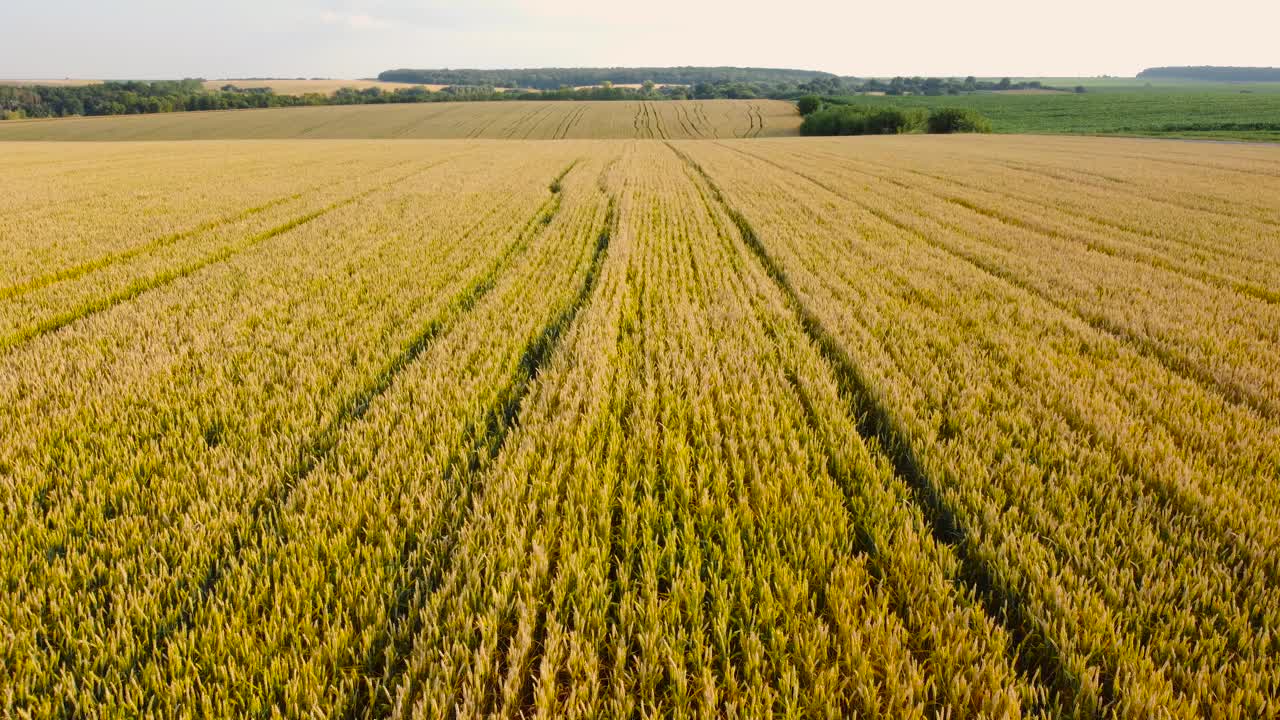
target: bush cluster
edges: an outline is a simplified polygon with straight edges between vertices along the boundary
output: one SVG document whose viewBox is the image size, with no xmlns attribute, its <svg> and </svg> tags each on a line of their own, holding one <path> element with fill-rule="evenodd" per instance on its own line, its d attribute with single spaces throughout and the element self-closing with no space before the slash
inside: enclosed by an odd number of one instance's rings
<svg viewBox="0 0 1280 720">
<path fill-rule="evenodd" d="M 991 133 L 991 123 L 977 111 L 960 108 L 943 108 L 930 111 L 922 108 L 873 107 L 853 105 L 823 106 L 819 98 L 802 98 L 797 107 L 805 117 L 800 129 L 804 136 L 830 136 L 919 133 Z"/>
<path fill-rule="evenodd" d="M 928 132 L 936 134 L 963 133 L 991 133 L 991 125 L 988 119 L 974 110 L 963 108 L 941 108 L 930 112 L 927 123 Z"/>
</svg>

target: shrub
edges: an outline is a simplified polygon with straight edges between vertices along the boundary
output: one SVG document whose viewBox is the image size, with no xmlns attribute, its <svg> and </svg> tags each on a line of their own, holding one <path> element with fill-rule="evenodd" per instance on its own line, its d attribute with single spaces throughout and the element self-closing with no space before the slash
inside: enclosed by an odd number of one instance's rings
<svg viewBox="0 0 1280 720">
<path fill-rule="evenodd" d="M 808 95 L 802 97 L 797 100 L 797 108 L 802 116 L 808 116 L 822 108 L 823 104 L 821 98 L 815 95 Z"/>
<path fill-rule="evenodd" d="M 942 108 L 933 111 L 929 116 L 927 123 L 929 133 L 939 134 L 960 133 L 991 133 L 991 124 L 985 117 L 973 110 L 962 108 Z"/>
<path fill-rule="evenodd" d="M 832 136 L 923 132 L 928 115 L 922 110 L 905 110 L 891 107 L 875 108 L 852 106 L 836 106 L 818 110 L 807 116 L 801 126 L 801 134 L 813 136 Z"/>
</svg>

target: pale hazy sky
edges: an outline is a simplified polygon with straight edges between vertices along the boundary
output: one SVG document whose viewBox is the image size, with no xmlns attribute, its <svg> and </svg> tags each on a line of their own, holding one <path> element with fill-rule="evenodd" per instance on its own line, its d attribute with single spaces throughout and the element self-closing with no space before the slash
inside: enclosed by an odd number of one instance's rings
<svg viewBox="0 0 1280 720">
<path fill-rule="evenodd" d="M 393 0 L 229 0 L 194 3 L 181 0 L 0 0 L 0 78 L 129 78 L 290 76 L 368 77 L 393 67 L 485 67 L 689 65 L 741 65 L 814 69 L 859 76 L 924 75 L 1028 76 L 1131 75 L 1147 66 L 1199 64 L 1280 66 L 1280 0 L 1219 0 L 1210 3 L 1179 0 L 1071 0 L 1051 3 L 1034 0 L 883 0 L 839 2 L 812 0 L 653 0 L 609 3 L 605 0 L 474 0 L 464 3 Z"/>
</svg>

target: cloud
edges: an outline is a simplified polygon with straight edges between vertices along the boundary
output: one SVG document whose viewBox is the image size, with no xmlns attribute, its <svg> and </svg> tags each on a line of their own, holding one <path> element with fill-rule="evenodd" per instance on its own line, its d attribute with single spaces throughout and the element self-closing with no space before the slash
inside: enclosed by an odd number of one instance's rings
<svg viewBox="0 0 1280 720">
<path fill-rule="evenodd" d="M 393 26 L 392 22 L 361 13 L 345 13 L 330 11 L 323 11 L 320 15 L 320 22 L 328 25 L 343 26 L 353 30 L 368 30 L 387 29 Z"/>
</svg>

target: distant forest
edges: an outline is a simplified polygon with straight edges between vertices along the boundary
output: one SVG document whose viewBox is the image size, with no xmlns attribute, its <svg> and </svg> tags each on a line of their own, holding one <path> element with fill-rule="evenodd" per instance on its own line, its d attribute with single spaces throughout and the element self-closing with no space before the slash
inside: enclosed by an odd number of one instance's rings
<svg viewBox="0 0 1280 720">
<path fill-rule="evenodd" d="M 1280 82 L 1280 68 L 1262 67 L 1189 66 L 1178 66 L 1176 67 L 1161 67 L 1146 69 L 1138 74 L 1138 78 L 1147 79 L 1163 79 L 1194 80 L 1214 82 Z"/>
<path fill-rule="evenodd" d="M 202 80 L 109 82 L 80 86 L 47 85 L 9 86 L 0 84 L 0 120 L 159 113 L 303 106 L 382 104 L 479 101 L 585 101 L 710 99 L 793 98 L 810 93 L 835 93 L 843 87 L 834 78 L 799 84 L 727 82 L 663 86 L 648 81 L 639 87 L 608 86 L 571 87 L 542 91 L 531 89 L 502 91 L 491 86 L 451 85 L 434 92 L 423 87 L 397 87 L 389 91 L 380 87 L 342 88 L 333 93 L 278 94 L 269 88 L 241 88 L 230 82 L 216 90 L 205 90 Z"/>
<path fill-rule="evenodd" d="M 1012 82 L 1008 79 L 992 81 L 974 78 L 896 77 L 888 80 L 856 78 L 809 70 L 724 67 L 659 67 L 655 68 L 558 68 L 467 70 L 398 69 L 381 72 L 377 79 L 386 82 L 446 85 L 461 91 L 482 92 L 487 89 L 506 88 L 542 91 L 542 99 L 578 99 L 571 96 L 575 88 L 606 85 L 620 86 L 645 84 L 658 87 L 656 92 L 666 99 L 745 99 L 754 98 L 795 99 L 800 96 L 870 92 L 892 95 L 948 95 L 987 91 L 1042 89 L 1039 81 Z M 633 99 L 620 93 L 616 99 Z"/>
<path fill-rule="evenodd" d="M 379 73 L 378 79 L 385 82 L 518 88 L 546 90 L 608 83 L 617 84 L 639 84 L 647 81 L 659 84 L 693 85 L 700 83 L 775 83 L 800 84 L 820 80 L 837 81 L 838 76 L 825 72 L 789 69 L 685 66 L 678 67 L 624 68 L 545 68 L 484 70 L 472 69 L 395 69 Z"/>
<path fill-rule="evenodd" d="M 899 77 L 888 80 L 863 80 L 810 71 L 739 68 L 627 68 L 619 69 L 563 69 L 464 71 L 391 71 L 428 73 L 420 76 L 393 76 L 404 82 L 447 85 L 436 92 L 423 87 L 340 89 L 334 93 L 278 94 L 269 88 L 241 88 L 232 81 L 216 90 L 205 89 L 200 79 L 110 82 L 80 86 L 0 86 L 0 120 L 305 106 L 475 101 L 555 100 L 564 101 L 595 100 L 771 99 L 792 100 L 807 96 L 834 96 L 869 93 L 893 96 L 915 95 L 936 96 L 1040 88 L 1038 81 L 1019 82 L 950 78 Z M 544 90 L 531 87 L 501 90 L 517 79 L 552 86 Z M 483 80 L 499 81 L 497 85 L 478 83 Z M 392 79 L 390 73 L 381 74 L 384 81 Z M 462 75 L 433 75 L 429 73 L 457 73 Z"/>
</svg>

